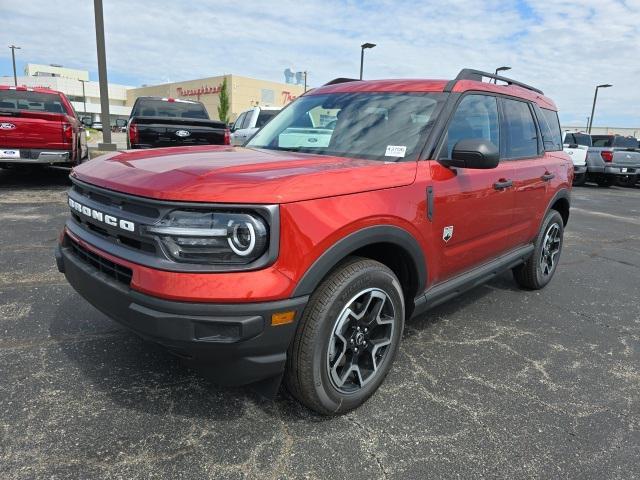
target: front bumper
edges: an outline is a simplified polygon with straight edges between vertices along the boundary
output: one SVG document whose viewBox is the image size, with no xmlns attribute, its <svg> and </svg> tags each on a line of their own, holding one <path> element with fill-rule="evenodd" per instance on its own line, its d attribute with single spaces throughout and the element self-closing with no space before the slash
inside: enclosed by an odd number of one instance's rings
<svg viewBox="0 0 640 480">
<path fill-rule="evenodd" d="M 0 147 L 0 159 L 0 163 L 38 164 L 49 165 L 49 164 L 68 163 L 71 161 L 71 152 L 66 150 L 51 150 L 27 149 Z M 18 158 L 9 157 L 5 158 L 1 154 L 5 150 L 20 151 L 20 157 Z"/>
<path fill-rule="evenodd" d="M 58 268 L 77 292 L 104 314 L 145 338 L 162 345 L 195 366 L 207 368 L 207 375 L 218 383 L 226 385 L 243 385 L 278 376 L 284 371 L 287 349 L 295 331 L 297 323 L 308 300 L 308 296 L 269 302 L 224 304 L 180 302 L 166 300 L 140 293 L 104 273 L 75 253 L 72 247 L 63 243 L 56 248 L 55 256 Z M 274 312 L 296 311 L 294 322 L 285 325 L 271 326 L 271 317 Z"/>
</svg>

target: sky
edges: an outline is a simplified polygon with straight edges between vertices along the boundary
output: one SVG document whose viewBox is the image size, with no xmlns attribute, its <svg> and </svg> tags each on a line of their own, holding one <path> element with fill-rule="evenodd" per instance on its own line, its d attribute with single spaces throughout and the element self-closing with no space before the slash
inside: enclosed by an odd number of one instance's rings
<svg viewBox="0 0 640 480">
<path fill-rule="evenodd" d="M 609 83 L 615 86 L 599 92 L 594 126 L 640 127 L 640 0 L 368 0 L 274 0 L 270 1 L 182 0 L 104 0 L 106 47 L 109 82 L 135 86 L 201 78 L 229 73 L 282 82 L 284 69 L 307 70 L 310 86 L 318 86 L 334 77 L 358 77 L 361 44 L 367 41 L 378 45 L 365 53 L 364 78 L 453 78 L 462 67 L 492 71 L 505 64 L 513 69 L 507 75 L 541 89 L 557 103 L 563 125 L 585 125 L 590 114 L 595 85 Z M 0 0 L 0 76 L 12 74 L 10 43 L 23 47 L 16 52 L 19 75 L 26 63 L 52 63 L 89 70 L 92 81 L 98 79 L 93 9 L 91 0 L 27 0 L 20 2 Z"/>
</svg>

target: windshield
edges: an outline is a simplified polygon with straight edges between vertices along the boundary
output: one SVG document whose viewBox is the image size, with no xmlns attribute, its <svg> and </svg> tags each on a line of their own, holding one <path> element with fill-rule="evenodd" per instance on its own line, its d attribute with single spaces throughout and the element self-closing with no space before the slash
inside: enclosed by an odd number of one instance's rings
<svg viewBox="0 0 640 480">
<path fill-rule="evenodd" d="M 416 159 L 446 97 L 443 93 L 341 93 L 310 95 L 300 97 L 263 127 L 246 146 L 250 147 L 379 160 Z"/>
<path fill-rule="evenodd" d="M 67 113 L 63 105 L 60 95 L 53 93 L 47 93 L 19 90 L 0 90 L 0 110 L 5 109 L 27 110 L 32 111 L 54 113 Z"/>
<path fill-rule="evenodd" d="M 156 117 L 190 118 L 199 119 L 209 119 L 208 113 L 202 104 L 194 102 L 178 100 L 146 99 L 141 99 L 136 104 L 131 116 Z"/>
</svg>

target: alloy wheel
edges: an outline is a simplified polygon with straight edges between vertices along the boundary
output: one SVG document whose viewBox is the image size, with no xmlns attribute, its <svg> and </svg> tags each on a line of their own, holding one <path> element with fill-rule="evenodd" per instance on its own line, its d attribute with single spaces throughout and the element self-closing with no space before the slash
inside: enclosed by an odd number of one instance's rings
<svg viewBox="0 0 640 480">
<path fill-rule="evenodd" d="M 543 241 L 540 262 L 541 271 L 544 276 L 548 276 L 552 274 L 556 266 L 558 254 L 560 253 L 561 243 L 561 238 L 560 227 L 557 223 L 553 223 L 548 228 Z"/>
<path fill-rule="evenodd" d="M 361 389 L 374 379 L 381 366 L 386 360 L 390 351 L 396 322 L 396 311 L 390 298 L 382 289 L 370 288 L 360 292 L 349 300 L 337 318 L 330 337 L 327 355 L 327 370 L 333 386 L 342 393 L 353 393 Z"/>
</svg>

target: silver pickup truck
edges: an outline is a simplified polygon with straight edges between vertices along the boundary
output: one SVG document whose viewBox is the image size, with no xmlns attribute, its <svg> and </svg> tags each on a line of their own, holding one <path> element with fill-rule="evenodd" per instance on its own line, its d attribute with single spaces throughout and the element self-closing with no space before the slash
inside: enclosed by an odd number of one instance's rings
<svg viewBox="0 0 640 480">
<path fill-rule="evenodd" d="M 636 185 L 640 171 L 640 147 L 639 142 L 636 138 L 616 135 L 592 135 L 592 146 L 588 150 L 586 159 L 589 178 L 597 182 L 599 186 L 608 187 L 618 182 L 623 185 Z"/>
</svg>

